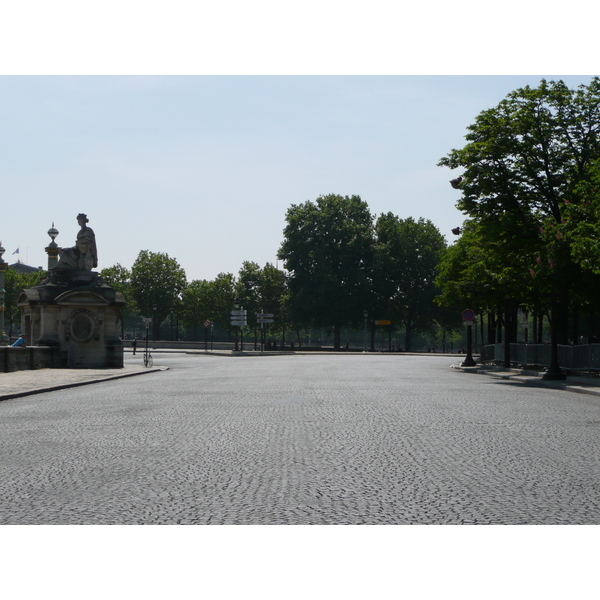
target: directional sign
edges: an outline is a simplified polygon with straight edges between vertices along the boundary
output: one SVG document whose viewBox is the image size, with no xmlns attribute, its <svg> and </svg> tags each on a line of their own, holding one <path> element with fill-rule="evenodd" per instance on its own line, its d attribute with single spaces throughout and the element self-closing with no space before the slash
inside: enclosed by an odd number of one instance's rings
<svg viewBox="0 0 600 600">
<path fill-rule="evenodd" d="M 257 323 L 261 324 L 268 323 L 274 323 L 274 319 L 266 318 L 258 318 L 257 321 Z"/>
<path fill-rule="evenodd" d="M 245 316 L 247 315 L 247 311 L 245 310 L 232 310 L 230 314 L 231 314 L 232 317 L 237 316 Z"/>
<path fill-rule="evenodd" d="M 243 327 L 247 325 L 247 321 L 241 320 L 231 320 L 231 326 L 238 326 Z"/>
<path fill-rule="evenodd" d="M 265 313 L 256 313 L 256 316 L 259 318 L 273 318 L 274 316 L 273 314 Z"/>
<path fill-rule="evenodd" d="M 376 320 L 375 323 L 375 325 L 391 325 L 391 321 L 387 320 Z"/>
</svg>

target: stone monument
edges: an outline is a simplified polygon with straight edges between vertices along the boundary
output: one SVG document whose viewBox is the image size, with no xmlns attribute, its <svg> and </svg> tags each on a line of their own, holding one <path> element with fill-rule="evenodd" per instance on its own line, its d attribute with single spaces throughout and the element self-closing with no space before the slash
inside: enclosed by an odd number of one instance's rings
<svg viewBox="0 0 600 600">
<path fill-rule="evenodd" d="M 86 214 L 78 214 L 77 219 L 80 226 L 74 247 L 60 249 L 54 241 L 59 232 L 53 226 L 48 233 L 53 240 L 46 250 L 48 254 L 48 277 L 41 281 L 39 285 L 21 292 L 17 301 L 22 311 L 22 330 L 33 345 L 54 347 L 57 353 L 57 366 L 79 368 L 123 367 L 123 343 L 119 336 L 120 311 L 125 304 L 123 296 L 104 282 L 98 273 L 92 270 L 98 266 L 95 233 L 87 226 L 88 220 Z"/>
</svg>

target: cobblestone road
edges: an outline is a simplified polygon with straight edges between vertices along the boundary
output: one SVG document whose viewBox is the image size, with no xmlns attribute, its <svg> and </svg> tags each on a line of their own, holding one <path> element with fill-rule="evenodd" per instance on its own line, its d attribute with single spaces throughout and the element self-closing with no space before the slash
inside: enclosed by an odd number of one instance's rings
<svg viewBox="0 0 600 600">
<path fill-rule="evenodd" d="M 0 524 L 574 524 L 600 524 L 600 397 L 515 385 L 453 371 L 448 357 L 395 355 L 232 357 L 155 355 L 155 365 L 170 366 L 168 371 L 0 402 Z"/>
</svg>

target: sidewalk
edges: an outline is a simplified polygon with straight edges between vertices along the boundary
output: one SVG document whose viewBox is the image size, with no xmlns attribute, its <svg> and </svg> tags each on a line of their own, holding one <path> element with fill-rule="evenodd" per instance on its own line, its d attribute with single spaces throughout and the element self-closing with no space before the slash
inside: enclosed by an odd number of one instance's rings
<svg viewBox="0 0 600 600">
<path fill-rule="evenodd" d="M 146 368 L 142 365 L 126 364 L 123 368 L 105 369 L 49 369 L 25 370 L 6 373 L 0 373 L 0 401 L 29 395 L 57 390 L 100 382 L 167 370 L 169 367 L 160 367 Z"/>
<path fill-rule="evenodd" d="M 544 372 L 531 371 L 516 369 L 508 369 L 491 365 L 477 365 L 473 367 L 463 367 L 461 363 L 450 366 L 454 369 L 467 373 L 486 375 L 501 380 L 519 383 L 526 386 L 542 387 L 562 390 L 577 393 L 583 393 L 600 397 L 600 377 L 579 375 L 567 376 L 566 380 L 558 381 L 546 380 L 542 379 Z"/>
</svg>

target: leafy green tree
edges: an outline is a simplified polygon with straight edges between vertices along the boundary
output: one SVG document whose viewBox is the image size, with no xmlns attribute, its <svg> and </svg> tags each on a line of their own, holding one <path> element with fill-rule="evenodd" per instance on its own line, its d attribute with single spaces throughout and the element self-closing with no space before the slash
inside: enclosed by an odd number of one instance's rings
<svg viewBox="0 0 600 600">
<path fill-rule="evenodd" d="M 578 189 L 578 195 L 581 199 L 575 202 L 565 197 L 562 209 L 562 218 L 560 223 L 550 223 L 547 230 L 550 235 L 550 241 L 554 242 L 553 237 L 560 236 L 571 246 L 573 260 L 585 270 L 600 274 L 600 156 L 590 169 L 590 181 L 583 182 Z"/>
<path fill-rule="evenodd" d="M 110 267 L 101 270 L 100 275 L 105 282 L 123 295 L 126 303 L 121 312 L 122 336 L 124 336 L 123 329 L 128 328 L 134 329 L 140 326 L 140 318 L 131 283 L 131 271 L 118 263 Z"/>
<path fill-rule="evenodd" d="M 286 273 L 270 263 L 266 263 L 264 268 L 260 272 L 259 284 L 258 289 L 259 303 L 262 311 L 274 315 L 275 325 L 281 327 L 288 324 L 289 318 L 286 308 L 286 304 L 288 288 L 288 283 Z"/>
<path fill-rule="evenodd" d="M 440 293 L 436 301 L 443 306 L 454 307 L 458 312 L 470 307 L 479 315 L 487 314 L 492 323 L 496 324 L 496 317 L 502 315 L 503 322 L 509 322 L 510 318 L 520 306 L 524 308 L 533 306 L 535 297 L 533 290 L 535 286 L 529 268 L 529 257 L 521 252 L 519 245 L 507 238 L 487 237 L 485 229 L 475 221 L 467 221 L 463 227 L 461 237 L 447 249 L 437 269 L 438 273 L 436 280 Z M 495 327 L 487 334 L 495 337 Z M 513 318 L 512 325 L 516 323 Z"/>
<path fill-rule="evenodd" d="M 341 326 L 360 326 L 364 309 L 368 306 L 372 296 L 372 274 L 374 255 L 373 219 L 366 203 L 358 196 L 342 196 L 331 194 L 303 204 L 290 206 L 286 214 L 286 225 L 283 239 L 278 256 L 283 259 L 289 274 L 290 306 L 291 317 L 297 324 L 332 327 L 334 331 L 334 346 L 339 349 L 341 344 Z"/>
<path fill-rule="evenodd" d="M 600 79 L 594 78 L 589 85 L 570 90 L 562 81 L 550 82 L 543 80 L 537 88 L 526 87 L 512 92 L 495 107 L 482 112 L 468 128 L 467 143 L 462 149 L 452 151 L 437 164 L 462 171 L 462 178 L 455 180 L 463 195 L 456 205 L 481 227 L 486 241 L 495 240 L 512 249 L 521 248 L 512 255 L 525 270 L 535 270 L 539 255 L 548 252 L 547 241 L 540 232 L 563 223 L 565 200 L 578 206 L 587 199 L 581 191 L 583 184 L 592 180 L 593 164 L 600 155 Z M 560 336 L 564 344 L 567 340 L 566 314 L 577 268 L 567 244 L 563 244 L 559 257 L 555 255 L 554 268 L 546 280 L 556 311 L 556 322 L 561 323 Z"/>
<path fill-rule="evenodd" d="M 274 314 L 274 324 L 269 328 L 281 331 L 285 331 L 288 316 L 286 311 L 285 296 L 287 289 L 286 274 L 268 262 L 263 269 L 256 262 L 245 261 L 240 270 L 235 285 L 236 299 L 243 308 L 247 310 L 248 325 L 251 329 L 257 325 L 256 313 L 262 313 Z"/>
<path fill-rule="evenodd" d="M 432 222 L 421 218 L 416 221 L 412 218 L 402 219 L 390 213 L 380 215 L 375 226 L 377 245 L 377 272 L 375 289 L 380 300 L 380 306 L 392 320 L 401 322 L 405 329 L 405 350 L 411 350 L 413 333 L 417 330 L 424 330 L 430 328 L 439 310 L 434 301 L 438 291 L 435 283 L 436 269 L 446 248 L 445 239 Z"/>
<path fill-rule="evenodd" d="M 260 267 L 257 263 L 250 261 L 244 261 L 235 283 L 235 291 L 236 299 L 243 308 L 247 311 L 247 316 L 248 326 L 252 328 L 256 323 L 256 313 L 261 311 L 261 298 L 260 294 L 261 276 L 261 271 Z"/>
<path fill-rule="evenodd" d="M 194 280 L 182 291 L 182 306 L 181 317 L 184 325 L 194 330 L 194 339 L 197 339 L 199 326 L 208 320 L 217 327 L 226 331 L 230 329 L 230 312 L 234 307 L 236 296 L 236 281 L 233 275 L 228 273 L 221 273 L 213 280 Z"/>
<path fill-rule="evenodd" d="M 221 329 L 231 331 L 230 314 L 234 307 L 236 298 L 236 281 L 234 275 L 230 273 L 219 273 L 215 279 L 209 282 L 207 301 L 203 309 L 208 319 L 218 325 Z"/>
<path fill-rule="evenodd" d="M 21 314 L 17 302 L 18 296 L 21 290 L 28 289 L 36 286 L 48 273 L 42 270 L 29 273 L 17 273 L 12 267 L 7 267 L 5 273 L 5 327 L 8 331 L 9 336 L 12 335 L 12 330 L 14 326 L 20 326 L 21 320 Z"/>
<path fill-rule="evenodd" d="M 181 293 L 187 284 L 185 272 L 180 266 L 176 260 L 163 253 L 154 253 L 144 249 L 139 254 L 131 270 L 131 285 L 133 296 L 142 315 L 153 318 L 154 337 L 159 340 L 160 334 L 160 325 L 172 311 L 176 310 Z"/>
<path fill-rule="evenodd" d="M 194 280 L 182 291 L 182 307 L 181 318 L 185 326 L 192 328 L 194 341 L 198 339 L 198 327 L 207 320 L 212 320 L 213 315 L 211 311 L 212 297 L 212 287 L 210 282 L 206 280 Z"/>
<path fill-rule="evenodd" d="M 542 80 L 538 88 L 533 89 L 528 86 L 510 93 L 497 107 L 483 111 L 468 128 L 467 145 L 459 150 L 452 150 L 448 156 L 440 160 L 438 165 L 464 169 L 460 186 L 462 196 L 457 206 L 471 217 L 493 226 L 499 218 L 505 227 L 524 225 L 526 229 L 539 225 L 540 218 L 552 216 L 556 222 L 561 222 L 561 205 L 565 197 L 576 202 L 580 183 L 591 178 L 590 168 L 600 154 L 600 78 L 594 78 L 588 86 L 581 86 L 576 90 L 569 89 L 562 81 L 550 82 Z"/>
</svg>

